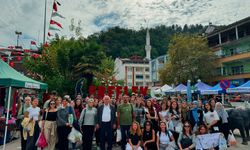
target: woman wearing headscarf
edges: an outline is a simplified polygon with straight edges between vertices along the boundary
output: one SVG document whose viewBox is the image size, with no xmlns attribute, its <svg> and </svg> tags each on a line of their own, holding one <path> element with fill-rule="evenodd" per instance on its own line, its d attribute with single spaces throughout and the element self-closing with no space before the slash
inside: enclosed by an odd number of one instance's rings
<svg viewBox="0 0 250 150">
<path fill-rule="evenodd" d="M 218 101 L 215 105 L 215 110 L 218 114 L 220 119 L 219 124 L 218 122 L 219 131 L 223 133 L 225 137 L 225 139 L 228 139 L 229 131 L 230 131 L 228 121 L 228 117 L 229 117 L 227 112 L 224 109 L 223 105 L 219 102 Z"/>
<path fill-rule="evenodd" d="M 203 125 L 203 111 L 199 108 L 198 107 L 198 101 L 193 101 L 192 104 L 192 108 L 189 112 L 187 118 L 188 116 L 188 120 L 189 120 L 193 130 L 193 132 L 195 132 L 199 125 L 200 126 L 202 123 Z"/>
</svg>

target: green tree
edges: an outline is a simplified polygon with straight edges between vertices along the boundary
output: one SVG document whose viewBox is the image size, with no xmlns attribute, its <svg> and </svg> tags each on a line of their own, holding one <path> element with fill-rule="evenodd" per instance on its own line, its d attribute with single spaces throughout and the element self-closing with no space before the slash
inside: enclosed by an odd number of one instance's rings
<svg viewBox="0 0 250 150">
<path fill-rule="evenodd" d="M 96 72 L 100 72 L 100 66 L 102 63 L 103 59 L 105 59 L 106 55 L 105 55 L 103 47 L 98 44 L 94 41 L 86 41 L 84 42 L 84 46 L 83 48 L 84 54 L 82 55 L 80 60 L 74 68 L 74 76 L 79 79 L 80 78 L 85 78 L 86 80 L 86 84 L 84 87 L 84 91 L 88 91 L 88 89 L 87 89 L 93 82 L 94 77 Z"/>
<path fill-rule="evenodd" d="M 195 83 L 198 78 L 204 81 L 209 81 L 213 77 L 213 73 L 215 68 L 213 63 L 215 56 L 211 49 L 208 46 L 206 39 L 202 37 L 195 35 L 189 35 L 179 34 L 173 36 L 170 42 L 168 49 L 168 61 L 164 68 L 159 71 L 161 82 L 169 84 L 176 83 L 174 84 L 185 83 L 189 79 Z"/>
</svg>

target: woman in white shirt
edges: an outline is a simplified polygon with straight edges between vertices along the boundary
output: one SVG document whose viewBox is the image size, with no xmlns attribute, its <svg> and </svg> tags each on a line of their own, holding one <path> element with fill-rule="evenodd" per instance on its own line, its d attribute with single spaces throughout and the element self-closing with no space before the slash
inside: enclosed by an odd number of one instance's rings
<svg viewBox="0 0 250 150">
<path fill-rule="evenodd" d="M 207 101 L 204 105 L 204 121 L 206 125 L 210 132 L 211 133 L 219 132 L 218 124 L 219 120 L 220 120 L 217 112 L 213 110 L 211 104 L 208 102 Z"/>
<path fill-rule="evenodd" d="M 170 142 L 175 140 L 174 139 L 174 138 L 172 134 L 168 129 L 167 131 L 167 127 L 165 122 L 161 121 L 160 124 L 160 130 L 157 134 L 157 148 L 158 150 L 162 150 L 171 149 L 171 145 Z"/>
<path fill-rule="evenodd" d="M 34 131 L 33 135 L 28 135 L 27 142 L 26 150 L 37 150 L 36 142 L 38 138 L 40 133 L 40 129 L 38 123 L 38 122 L 40 119 L 40 108 L 38 106 L 38 102 L 39 104 L 38 98 L 33 98 L 32 101 L 32 106 L 27 109 L 27 110 L 29 113 L 29 117 L 30 119 L 35 121 Z"/>
<path fill-rule="evenodd" d="M 164 103 L 162 104 L 162 108 L 160 112 L 159 113 L 160 120 L 166 123 L 167 123 L 168 119 L 167 110 L 167 105 L 168 104 Z"/>
</svg>

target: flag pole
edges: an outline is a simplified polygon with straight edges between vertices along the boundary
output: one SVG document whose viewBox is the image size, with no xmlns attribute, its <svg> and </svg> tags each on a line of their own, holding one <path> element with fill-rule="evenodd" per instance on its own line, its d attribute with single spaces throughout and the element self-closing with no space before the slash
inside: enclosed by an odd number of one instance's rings
<svg viewBox="0 0 250 150">
<path fill-rule="evenodd" d="M 6 146 L 7 136 L 8 125 L 9 115 L 10 104 L 11 94 L 11 89 L 12 91 L 11 85 L 8 90 L 8 94 L 7 109 L 7 115 L 5 119 L 7 119 L 5 121 L 7 122 L 5 124 L 4 137 L 3 150 L 5 150 Z"/>
<path fill-rule="evenodd" d="M 46 16 L 47 4 L 47 0 L 45 0 L 45 4 L 44 17 L 44 31 L 43 40 L 43 44 L 45 44 L 46 28 Z"/>
</svg>

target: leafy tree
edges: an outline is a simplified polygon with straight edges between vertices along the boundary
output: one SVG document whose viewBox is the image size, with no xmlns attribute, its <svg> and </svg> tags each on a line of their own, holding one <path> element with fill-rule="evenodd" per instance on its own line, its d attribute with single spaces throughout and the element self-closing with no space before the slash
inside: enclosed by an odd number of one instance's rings
<svg viewBox="0 0 250 150">
<path fill-rule="evenodd" d="M 177 34 L 179 35 L 174 35 L 171 40 L 168 49 L 168 61 L 165 67 L 159 72 L 160 74 L 160 78 L 163 83 L 171 84 L 173 83 L 177 84 L 180 83 L 184 83 L 189 79 L 195 83 L 198 78 L 204 81 L 209 81 L 213 75 L 214 66 L 213 61 L 215 58 L 214 54 L 210 48 L 208 46 L 206 39 L 202 37 L 195 35 L 191 35 Z"/>
<path fill-rule="evenodd" d="M 88 39 L 93 40 L 97 42 L 104 47 L 107 56 L 112 56 L 113 60 L 114 59 L 118 57 L 125 58 L 130 57 L 134 55 L 145 57 L 146 31 L 146 29 L 141 29 L 137 31 L 129 29 L 125 29 L 118 27 L 114 27 L 107 30 L 108 31 L 103 31 L 89 36 Z M 152 48 L 151 54 L 152 58 L 155 58 L 166 53 L 170 39 L 175 33 L 202 33 L 205 29 L 206 28 L 201 25 L 196 24 L 198 25 L 185 25 L 182 29 L 182 27 L 178 25 L 168 26 L 161 25 L 150 29 L 151 42 Z"/>
<path fill-rule="evenodd" d="M 94 41 L 85 41 L 83 49 L 84 53 L 85 54 L 81 56 L 80 60 L 76 65 L 74 68 L 74 76 L 79 79 L 80 78 L 85 78 L 87 82 L 85 88 L 84 86 L 84 91 L 88 91 L 88 89 L 87 89 L 93 82 L 94 77 L 96 72 L 100 72 L 100 68 L 99 66 L 101 65 L 103 58 L 104 60 L 106 56 L 102 47 Z"/>
</svg>

